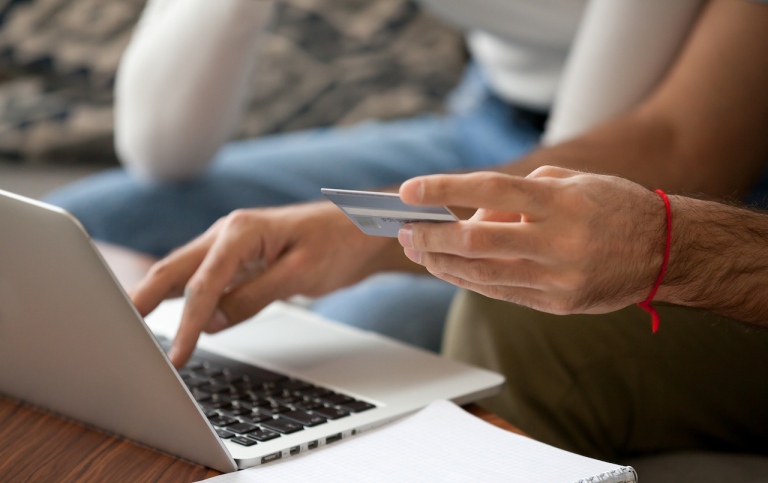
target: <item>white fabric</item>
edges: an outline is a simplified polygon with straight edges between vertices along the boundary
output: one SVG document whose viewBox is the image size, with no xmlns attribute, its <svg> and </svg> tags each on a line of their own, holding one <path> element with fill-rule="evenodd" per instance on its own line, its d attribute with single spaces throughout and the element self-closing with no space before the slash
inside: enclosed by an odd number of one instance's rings
<svg viewBox="0 0 768 483">
<path fill-rule="evenodd" d="M 218 149 L 231 135 L 241 117 L 248 79 L 256 54 L 258 34 L 270 17 L 273 2 L 264 0 L 150 0 L 118 69 L 115 106 L 116 149 L 123 164 L 143 178 L 177 179 L 200 173 Z"/>
<path fill-rule="evenodd" d="M 587 0 L 421 0 L 446 19 L 469 30 L 468 47 L 474 59 L 480 66 L 495 93 L 509 102 L 544 111 L 548 110 L 551 106 L 568 52 L 576 34 Z"/>
<path fill-rule="evenodd" d="M 705 0 L 592 0 L 585 14 L 580 32 L 568 60 L 544 139 L 544 144 L 553 144 L 578 136 L 594 126 L 629 110 L 643 99 L 656 86 L 673 62 Z"/>
</svg>

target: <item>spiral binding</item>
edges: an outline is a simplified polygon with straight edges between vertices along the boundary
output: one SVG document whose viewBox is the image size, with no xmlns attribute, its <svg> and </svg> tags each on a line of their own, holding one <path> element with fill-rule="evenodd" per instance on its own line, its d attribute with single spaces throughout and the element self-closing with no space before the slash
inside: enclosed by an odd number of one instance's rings
<svg viewBox="0 0 768 483">
<path fill-rule="evenodd" d="M 639 480 L 636 472 L 631 466 L 626 466 L 609 472 L 605 472 L 588 478 L 575 481 L 574 483 L 598 483 L 602 482 L 615 483 L 635 483 Z"/>
</svg>

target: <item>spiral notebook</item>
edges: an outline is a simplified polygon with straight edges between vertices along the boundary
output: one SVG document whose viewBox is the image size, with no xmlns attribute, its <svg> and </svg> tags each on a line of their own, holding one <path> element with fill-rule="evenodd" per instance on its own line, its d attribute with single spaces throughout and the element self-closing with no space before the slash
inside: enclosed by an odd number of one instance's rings
<svg viewBox="0 0 768 483">
<path fill-rule="evenodd" d="M 413 415 L 373 431 L 281 461 L 206 480 L 211 483 L 300 482 L 369 482 L 392 481 L 459 482 L 515 482 L 581 483 L 604 482 L 627 483 L 638 481 L 634 469 L 580 456 L 495 427 L 475 417 L 448 401 L 438 401 Z"/>
</svg>

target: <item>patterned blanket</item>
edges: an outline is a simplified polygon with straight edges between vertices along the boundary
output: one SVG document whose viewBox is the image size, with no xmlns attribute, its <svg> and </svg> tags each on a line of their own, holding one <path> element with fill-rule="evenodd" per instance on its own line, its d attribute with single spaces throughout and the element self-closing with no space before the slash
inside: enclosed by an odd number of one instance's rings
<svg viewBox="0 0 768 483">
<path fill-rule="evenodd" d="M 408 0 L 283 0 L 278 6 L 274 22 L 265 35 L 265 45 L 251 91 L 247 114 L 237 137 L 255 136 L 318 126 L 347 124 L 370 118 L 392 118 L 441 109 L 443 97 L 456 82 L 466 57 L 460 35 L 426 14 Z M 95 163 L 115 163 L 113 147 L 112 90 L 116 68 L 145 0 L 0 0 L 0 157 L 20 162 Z"/>
</svg>

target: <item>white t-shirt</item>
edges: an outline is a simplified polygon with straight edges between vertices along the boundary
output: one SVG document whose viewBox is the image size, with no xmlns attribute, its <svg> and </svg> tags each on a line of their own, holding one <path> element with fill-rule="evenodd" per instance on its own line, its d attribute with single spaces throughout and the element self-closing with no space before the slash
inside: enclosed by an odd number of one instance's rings
<svg viewBox="0 0 768 483">
<path fill-rule="evenodd" d="M 421 0 L 439 14 L 467 30 L 469 48 L 497 95 L 510 102 L 547 111 L 557 101 L 547 131 L 546 142 L 556 142 L 576 135 L 634 105 L 656 83 L 674 57 L 704 0 Z M 121 63 L 116 82 L 116 148 L 123 163 L 138 174 L 151 178 L 183 178 L 201 172 L 238 125 L 248 86 L 248 77 L 258 50 L 259 32 L 270 17 L 273 0 L 150 0 Z"/>
<path fill-rule="evenodd" d="M 577 33 L 587 0 L 420 0 L 446 19 L 466 29 L 468 46 L 472 56 L 483 71 L 491 87 L 501 98 L 527 107 L 546 111 L 551 107 L 569 50 Z"/>
</svg>

